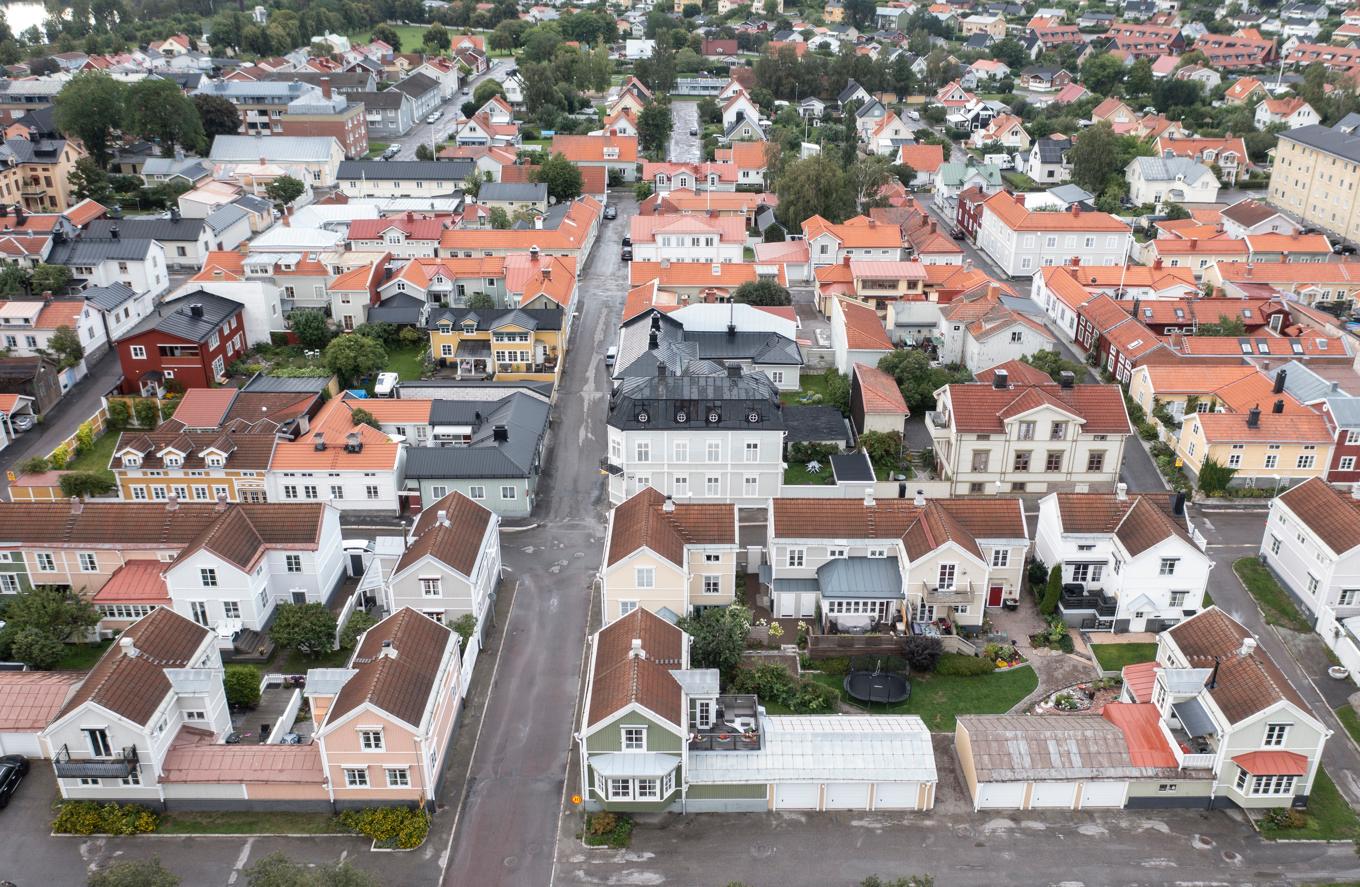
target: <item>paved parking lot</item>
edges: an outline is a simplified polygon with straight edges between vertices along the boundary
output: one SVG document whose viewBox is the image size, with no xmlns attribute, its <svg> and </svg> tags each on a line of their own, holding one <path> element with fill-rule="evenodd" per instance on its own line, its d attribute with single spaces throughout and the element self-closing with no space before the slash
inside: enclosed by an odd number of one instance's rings
<svg viewBox="0 0 1360 887">
<path fill-rule="evenodd" d="M 701 139 L 697 136 L 690 136 L 691 129 L 699 129 L 697 102 L 691 101 L 676 101 L 671 104 L 673 125 L 669 150 L 669 159 L 674 162 L 697 162 L 703 159 Z"/>
</svg>

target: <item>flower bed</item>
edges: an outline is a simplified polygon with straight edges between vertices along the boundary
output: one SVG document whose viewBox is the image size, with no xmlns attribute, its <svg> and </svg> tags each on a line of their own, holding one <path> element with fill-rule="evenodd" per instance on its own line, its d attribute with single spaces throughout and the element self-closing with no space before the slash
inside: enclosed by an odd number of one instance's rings
<svg viewBox="0 0 1360 887">
<path fill-rule="evenodd" d="M 1096 681 L 1078 684 L 1055 691 L 1033 707 L 1033 713 L 1038 714 L 1100 713 L 1105 705 L 1118 700 L 1123 682 L 1117 678 L 1103 678 Z"/>
</svg>

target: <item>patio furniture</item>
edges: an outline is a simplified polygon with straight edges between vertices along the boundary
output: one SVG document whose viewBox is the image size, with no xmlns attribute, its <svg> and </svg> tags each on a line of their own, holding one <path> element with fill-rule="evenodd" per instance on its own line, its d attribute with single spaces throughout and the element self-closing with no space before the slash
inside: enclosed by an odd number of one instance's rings
<svg viewBox="0 0 1360 887">
<path fill-rule="evenodd" d="M 814 474 L 820 473 L 823 467 L 819 460 L 813 460 L 806 463 L 806 468 L 809 473 Z"/>
</svg>

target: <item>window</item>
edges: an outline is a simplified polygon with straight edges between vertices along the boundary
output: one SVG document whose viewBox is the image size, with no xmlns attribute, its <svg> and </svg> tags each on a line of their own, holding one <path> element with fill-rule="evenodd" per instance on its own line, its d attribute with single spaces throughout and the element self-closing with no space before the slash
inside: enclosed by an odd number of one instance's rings
<svg viewBox="0 0 1360 887">
<path fill-rule="evenodd" d="M 1031 453 L 1028 451 L 1017 451 L 1014 458 L 1013 469 L 1020 472 L 1026 472 L 1030 470 L 1031 458 Z"/>
<path fill-rule="evenodd" d="M 469 488 L 469 498 L 475 501 L 486 499 L 486 494 L 485 487 L 481 485 L 474 485 Z"/>
<path fill-rule="evenodd" d="M 448 494 L 447 485 L 431 485 L 430 494 L 432 499 L 437 500 L 444 498 Z"/>
<path fill-rule="evenodd" d="M 423 597 L 438 597 L 442 594 L 440 578 L 436 577 L 434 578 L 421 578 L 420 583 Z"/>
<path fill-rule="evenodd" d="M 20 584 L 16 575 L 9 573 L 0 573 L 0 593 L 7 594 L 17 594 L 20 590 Z"/>
<path fill-rule="evenodd" d="M 1315 455 L 1311 454 L 1301 454 L 1297 457 L 1296 466 L 1297 469 L 1309 469 L 1313 467 L 1315 462 Z"/>
<path fill-rule="evenodd" d="M 1158 793 L 1174 793 L 1178 791 L 1178 784 L 1174 783 L 1162 783 L 1164 784 L 1159 784 L 1157 789 Z"/>
<path fill-rule="evenodd" d="M 1001 548 L 993 550 L 992 557 L 992 567 L 1006 567 L 1009 562 L 1009 549 Z"/>
<path fill-rule="evenodd" d="M 98 568 L 97 557 L 94 553 L 88 552 L 81 552 L 79 555 L 79 563 L 81 572 L 96 572 Z"/>
<path fill-rule="evenodd" d="M 1160 560 L 1159 575 L 1164 576 L 1170 576 L 1175 574 L 1176 569 L 1178 562 L 1178 558 L 1163 558 Z"/>
<path fill-rule="evenodd" d="M 344 496 L 344 490 L 342 485 L 331 485 L 329 489 L 331 498 L 337 500 L 343 500 Z"/>
<path fill-rule="evenodd" d="M 1349 456 L 1340 458 L 1338 467 L 1341 471 L 1350 471 L 1354 469 L 1356 460 L 1355 457 Z"/>
<path fill-rule="evenodd" d="M 368 773 L 366 768 L 344 768 L 345 787 L 350 788 L 365 788 L 369 787 Z"/>
<path fill-rule="evenodd" d="M 719 496 L 720 491 L 720 478 L 716 476 L 707 476 L 705 480 L 705 495 L 711 497 Z"/>
<path fill-rule="evenodd" d="M 644 751 L 646 747 L 646 727 L 624 726 L 621 730 L 621 748 L 626 751 Z"/>
<path fill-rule="evenodd" d="M 200 571 L 201 584 L 205 587 L 218 587 L 218 580 L 215 568 L 201 568 Z"/>
<path fill-rule="evenodd" d="M 1046 455 L 1045 466 L 1045 470 L 1049 472 L 1058 472 L 1062 471 L 1063 451 L 1049 451 Z"/>
<path fill-rule="evenodd" d="M 1238 453 L 1231 453 L 1228 458 L 1227 466 L 1231 468 L 1240 468 L 1242 461 L 1242 454 Z"/>
<path fill-rule="evenodd" d="M 659 787 L 658 780 L 649 778 L 642 778 L 637 780 L 636 785 L 636 800 L 655 800 L 659 799 Z"/>
<path fill-rule="evenodd" d="M 717 441 L 708 441 L 706 444 L 706 460 L 709 462 L 716 462 L 721 461 L 721 443 Z"/>
<path fill-rule="evenodd" d="M 53 555 L 48 552 L 38 552 L 35 556 L 38 571 L 51 572 L 55 572 L 55 564 Z"/>
<path fill-rule="evenodd" d="M 760 444 L 757 442 L 747 442 L 745 445 L 745 460 L 747 463 L 760 461 Z"/>
<path fill-rule="evenodd" d="M 1296 776 L 1267 775 L 1265 776 L 1256 776 L 1251 779 L 1250 795 L 1271 795 L 1275 796 L 1292 795 Z M 1244 770 L 1239 776 L 1238 783 L 1239 791 L 1243 788 L 1246 774 Z"/>
<path fill-rule="evenodd" d="M 366 485 L 365 490 L 366 498 L 370 500 L 375 500 L 379 498 L 379 487 L 376 485 Z"/>
<path fill-rule="evenodd" d="M 238 601 L 223 601 L 224 617 L 228 619 L 240 619 L 240 607 Z"/>
<path fill-rule="evenodd" d="M 759 495 L 759 477 L 751 475 L 747 475 L 743 477 L 743 496 L 750 498 Z"/>
<path fill-rule="evenodd" d="M 409 772 L 409 768 L 384 768 L 385 772 L 387 788 L 404 788 L 410 786 Z"/>
<path fill-rule="evenodd" d="M 206 712 L 202 710 L 188 710 L 184 712 L 185 720 L 193 722 L 205 722 L 207 719 Z"/>
<path fill-rule="evenodd" d="M 673 449 L 674 456 L 672 461 L 679 462 L 688 462 L 688 442 L 683 440 L 678 440 L 674 442 Z"/>
<path fill-rule="evenodd" d="M 1086 468 L 1087 472 L 1102 472 L 1106 455 L 1104 451 L 1093 451 L 1088 454 L 1088 459 Z"/>
<path fill-rule="evenodd" d="M 635 569 L 635 587 L 640 588 L 653 588 L 655 585 L 655 567 L 639 567 Z"/>
<path fill-rule="evenodd" d="M 1018 439 L 1023 440 L 1033 440 L 1035 431 L 1035 422 L 1031 421 L 1018 422 Z"/>
<path fill-rule="evenodd" d="M 703 595 L 716 595 L 721 594 L 721 577 L 718 575 L 703 575 Z"/>
<path fill-rule="evenodd" d="M 367 751 L 384 751 L 383 731 L 380 729 L 360 729 L 359 732 L 361 745 L 361 749 Z"/>
<path fill-rule="evenodd" d="M 805 550 L 801 548 L 791 548 L 787 550 L 786 566 L 793 568 L 800 568 L 804 566 L 805 562 Z"/>
<path fill-rule="evenodd" d="M 635 444 L 635 461 L 640 462 L 650 462 L 650 441 L 637 441 Z"/>
<path fill-rule="evenodd" d="M 1311 574 L 1307 574 L 1307 591 L 1310 596 L 1315 597 L 1319 587 L 1319 579 Z"/>
<path fill-rule="evenodd" d="M 1342 589 L 1339 594 L 1338 601 L 1338 606 L 1353 606 L 1360 601 L 1360 589 L 1350 588 L 1352 589 Z"/>
<path fill-rule="evenodd" d="M 953 589 L 955 586 L 956 570 L 956 565 L 951 563 L 939 564 L 938 571 L 938 585 L 939 589 Z"/>
<path fill-rule="evenodd" d="M 1269 723 L 1266 727 L 1263 745 L 1269 747 L 1276 747 L 1285 745 L 1288 732 L 1291 725 L 1287 723 Z"/>
<path fill-rule="evenodd" d="M 512 485 L 505 485 L 500 488 L 500 498 L 504 501 L 512 501 L 517 499 L 517 489 Z"/>
<path fill-rule="evenodd" d="M 1278 461 L 1278 454 L 1270 453 L 1264 457 L 1263 467 L 1267 469 L 1272 469 L 1276 468 Z M 1193 449 L 1190 454 L 1193 455 Z"/>
<path fill-rule="evenodd" d="M 144 360 L 147 356 L 145 346 L 135 345 L 130 347 L 130 355 L 133 360 Z"/>
<path fill-rule="evenodd" d="M 1169 605 L 1173 608 L 1183 608 L 1188 596 L 1188 591 L 1178 590 L 1170 592 Z"/>
<path fill-rule="evenodd" d="M 302 558 L 300 554 L 290 554 L 285 554 L 286 572 L 291 573 L 302 573 Z"/>
<path fill-rule="evenodd" d="M 623 600 L 619 602 L 620 617 L 625 616 L 637 608 L 638 604 L 636 600 Z"/>
<path fill-rule="evenodd" d="M 989 468 L 990 451 L 986 450 L 973 450 L 971 456 L 971 469 L 975 472 L 986 472 Z"/>
<path fill-rule="evenodd" d="M 883 547 L 872 547 L 867 550 L 867 556 L 870 558 L 887 558 L 887 549 Z"/>
<path fill-rule="evenodd" d="M 632 781 L 628 779 L 620 779 L 612 778 L 608 780 L 608 800 L 629 800 L 632 796 Z"/>
<path fill-rule="evenodd" d="M 1050 440 L 1061 440 L 1065 439 L 1068 422 L 1063 421 L 1056 421 L 1051 424 Z"/>
</svg>

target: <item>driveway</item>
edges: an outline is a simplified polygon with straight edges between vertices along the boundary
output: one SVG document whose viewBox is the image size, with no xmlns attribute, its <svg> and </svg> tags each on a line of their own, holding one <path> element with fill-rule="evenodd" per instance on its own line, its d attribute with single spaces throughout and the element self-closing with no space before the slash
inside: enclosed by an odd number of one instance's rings
<svg viewBox="0 0 1360 887">
<path fill-rule="evenodd" d="M 673 162 L 699 162 L 702 158 L 702 146 L 700 137 L 690 135 L 690 130 L 699 128 L 697 103 L 692 101 L 674 101 L 671 105 L 673 122 L 669 150 L 669 159 Z"/>
<path fill-rule="evenodd" d="M 444 115 L 433 124 L 426 123 L 424 117 L 417 121 L 414 127 L 398 140 L 402 147 L 395 160 L 415 160 L 417 147 L 422 144 L 430 147 L 437 154 L 440 146 L 457 130 L 461 105 L 470 99 L 478 84 L 488 79 L 501 79 L 498 75 L 511 64 L 506 59 L 494 60 L 488 71 L 464 83 L 459 92 L 438 107 Z M 467 96 L 461 93 L 462 88 L 468 88 Z"/>
</svg>

